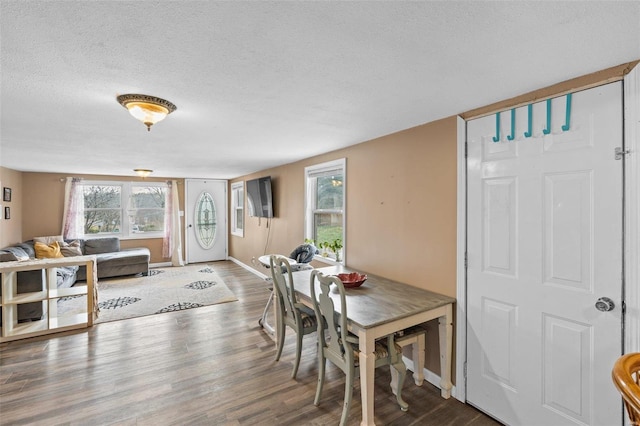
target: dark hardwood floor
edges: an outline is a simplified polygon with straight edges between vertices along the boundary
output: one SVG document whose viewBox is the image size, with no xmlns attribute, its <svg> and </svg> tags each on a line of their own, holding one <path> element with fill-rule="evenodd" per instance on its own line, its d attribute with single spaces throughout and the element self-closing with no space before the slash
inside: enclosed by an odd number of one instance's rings
<svg viewBox="0 0 640 426">
<path fill-rule="evenodd" d="M 240 301 L 183 311 L 99 324 L 89 329 L 0 344 L 0 424 L 88 425 L 335 425 L 339 422 L 344 394 L 344 375 L 329 363 L 320 407 L 313 406 L 317 377 L 315 350 L 315 333 L 304 337 L 303 354 L 297 380 L 290 379 L 295 347 L 294 334 L 289 330 L 281 361 L 274 362 L 275 344 L 259 325 L 258 321 L 269 295 L 268 286 L 260 278 L 229 261 L 210 263 Z M 403 388 L 403 397 L 410 405 L 408 413 L 400 411 L 389 388 L 390 374 L 387 368 L 376 369 L 375 420 L 377 425 L 499 425 L 494 420 L 453 398 L 446 400 L 440 398 L 438 389 L 426 382 L 420 387 L 415 386 L 409 374 Z M 349 418 L 349 425 L 358 425 L 361 417 L 360 392 L 357 383 Z"/>
</svg>

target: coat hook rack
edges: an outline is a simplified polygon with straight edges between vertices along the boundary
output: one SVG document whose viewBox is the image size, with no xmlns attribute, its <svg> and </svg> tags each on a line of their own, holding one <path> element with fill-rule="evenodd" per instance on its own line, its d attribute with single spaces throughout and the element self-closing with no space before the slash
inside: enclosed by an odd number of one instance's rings
<svg viewBox="0 0 640 426">
<path fill-rule="evenodd" d="M 509 141 L 513 141 L 515 138 L 515 126 L 516 116 L 516 112 L 515 108 L 512 108 L 511 111 L 511 134 L 507 136 L 507 138 Z"/>
<path fill-rule="evenodd" d="M 524 138 L 528 138 L 532 136 L 532 127 L 533 115 L 532 113 L 533 107 L 532 103 L 527 106 L 528 114 L 528 129 L 524 134 Z"/>
<path fill-rule="evenodd" d="M 500 140 L 500 112 L 496 113 L 496 136 L 493 137 L 493 142 L 499 142 Z"/>
<path fill-rule="evenodd" d="M 546 127 L 547 128 L 543 129 L 543 134 L 547 135 L 551 133 L 551 115 L 552 101 L 551 99 L 547 99 L 546 104 L 547 108 L 546 119 Z"/>
<path fill-rule="evenodd" d="M 571 112 L 572 98 L 572 94 L 570 93 L 566 95 L 566 111 L 565 124 L 561 127 L 563 131 L 567 131 L 570 130 L 570 120 Z"/>
</svg>

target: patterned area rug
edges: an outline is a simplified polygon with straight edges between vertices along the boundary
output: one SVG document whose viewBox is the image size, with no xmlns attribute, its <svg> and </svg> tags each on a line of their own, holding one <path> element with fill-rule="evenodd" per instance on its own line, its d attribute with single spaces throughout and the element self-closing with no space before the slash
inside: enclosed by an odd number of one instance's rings
<svg viewBox="0 0 640 426">
<path fill-rule="evenodd" d="M 195 308 L 215 304 L 230 302 L 238 300 L 211 266 L 203 265 L 190 265 L 183 267 L 173 267 L 157 269 L 152 269 L 149 276 L 139 276 L 111 279 L 99 279 L 98 284 L 98 305 L 101 310 L 95 323 L 100 323 L 136 317 Z M 58 314 L 67 314 L 80 309 L 82 304 L 86 304 L 86 296 L 61 298 L 58 303 Z"/>
</svg>

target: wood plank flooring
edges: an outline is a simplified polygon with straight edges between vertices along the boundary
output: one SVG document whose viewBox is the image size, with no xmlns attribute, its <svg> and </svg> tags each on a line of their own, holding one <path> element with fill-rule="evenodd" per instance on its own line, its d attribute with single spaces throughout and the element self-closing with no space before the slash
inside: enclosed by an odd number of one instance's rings
<svg viewBox="0 0 640 426">
<path fill-rule="evenodd" d="M 257 276 L 229 261 L 210 263 L 240 301 L 183 311 L 99 324 L 89 329 L 0 344 L 0 425 L 333 425 L 339 422 L 344 394 L 344 375 L 329 363 L 322 399 L 318 407 L 313 405 L 317 376 L 315 334 L 304 337 L 303 352 L 297 380 L 290 379 L 295 347 L 294 335 L 289 329 L 281 361 L 274 362 L 275 344 L 257 323 L 269 295 L 267 284 Z M 377 425 L 462 425 L 485 426 L 500 424 L 475 409 L 452 398 L 448 400 L 440 398 L 438 389 L 426 382 L 418 388 L 409 374 L 403 388 L 403 397 L 410 405 L 408 413 L 400 411 L 389 388 L 389 369 L 376 369 L 375 420 Z M 356 384 L 348 425 L 358 425 L 361 418 L 360 390 Z"/>
</svg>

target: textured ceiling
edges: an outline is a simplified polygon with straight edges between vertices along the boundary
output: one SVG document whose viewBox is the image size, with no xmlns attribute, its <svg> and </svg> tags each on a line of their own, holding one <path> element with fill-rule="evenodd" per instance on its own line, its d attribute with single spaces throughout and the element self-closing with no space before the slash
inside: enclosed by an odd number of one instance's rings
<svg viewBox="0 0 640 426">
<path fill-rule="evenodd" d="M 463 1 L 452 2 L 334 2 L 101 1 L 0 1 L 1 102 L 0 107 L 0 165 L 17 170 L 87 174 L 133 175 L 134 167 L 154 169 L 154 176 L 176 177 L 231 178 L 327 152 L 492 103 L 585 74 L 640 59 L 640 1 L 501 2 Z M 149 131 L 114 100 L 117 94 L 141 93 L 169 99 L 179 109 Z"/>
</svg>

